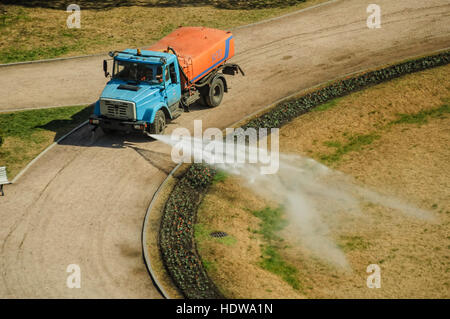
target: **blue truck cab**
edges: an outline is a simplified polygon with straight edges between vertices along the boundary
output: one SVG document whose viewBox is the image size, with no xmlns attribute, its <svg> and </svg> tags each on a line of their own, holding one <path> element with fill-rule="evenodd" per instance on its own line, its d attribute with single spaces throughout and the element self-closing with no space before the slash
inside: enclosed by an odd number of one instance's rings
<svg viewBox="0 0 450 319">
<path fill-rule="evenodd" d="M 234 55 L 234 40 L 231 32 L 201 27 L 180 27 L 150 47 L 146 50 L 134 49 L 110 52 L 112 63 L 112 74 L 109 73 L 108 60 L 103 60 L 103 71 L 109 80 L 95 105 L 94 111 L 89 120 L 94 129 L 101 127 L 106 134 L 119 130 L 130 132 L 137 131 L 147 134 L 162 134 L 167 122 L 181 115 L 184 111 L 188 111 L 190 105 L 199 101 L 206 107 L 215 107 L 221 104 L 224 93 L 229 91 L 225 75 L 245 74 L 237 64 L 227 63 Z"/>
<path fill-rule="evenodd" d="M 105 76 L 110 77 L 99 99 L 95 104 L 94 111 L 89 120 L 90 124 L 101 127 L 106 134 L 117 130 L 146 132 L 152 134 L 159 134 L 163 132 L 167 120 L 175 118 L 183 112 L 183 106 L 180 102 L 181 97 L 180 72 L 177 56 L 170 53 L 130 49 L 122 51 L 110 53 L 113 59 L 112 76 L 107 71 L 107 60 L 104 61 Z"/>
</svg>

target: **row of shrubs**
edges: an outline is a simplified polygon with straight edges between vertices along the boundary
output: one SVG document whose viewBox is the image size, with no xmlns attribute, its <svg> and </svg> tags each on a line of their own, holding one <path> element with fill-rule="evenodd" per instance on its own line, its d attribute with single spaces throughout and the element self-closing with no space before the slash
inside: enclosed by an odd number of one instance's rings
<svg viewBox="0 0 450 319">
<path fill-rule="evenodd" d="M 372 71 L 353 77 L 351 76 L 316 90 L 299 98 L 289 101 L 281 103 L 268 112 L 257 118 L 253 119 L 241 128 L 245 129 L 249 127 L 258 128 L 278 128 L 300 115 L 308 111 L 313 107 L 320 105 L 328 101 L 368 87 L 374 85 L 391 80 L 404 75 L 447 64 L 450 62 L 450 50 L 436 55 L 421 58 L 390 66 L 382 69 Z"/>
<path fill-rule="evenodd" d="M 79 0 L 75 2 L 83 9 L 105 9 L 117 7 L 142 6 L 143 7 L 166 7 L 187 6 L 210 5 L 220 8 L 231 9 L 258 9 L 293 6 L 306 0 Z M 58 9 L 65 9 L 70 2 L 59 0 L 3 0 L 2 3 L 7 4 L 20 5 L 30 7 L 38 7 Z"/>
<path fill-rule="evenodd" d="M 215 0 L 217 1 L 212 1 L 216 7 L 220 8 L 231 9 L 257 9 L 272 8 L 293 6 L 306 1 L 304 0 L 224 0 L 226 1 L 220 0 Z"/>
<path fill-rule="evenodd" d="M 212 181 L 215 171 L 207 166 L 199 164 L 193 164 L 190 168 L 175 186 L 165 206 L 160 231 L 160 247 L 165 265 L 175 283 L 186 297 L 198 299 L 205 298 L 219 298 L 223 297 L 206 273 L 196 249 L 194 238 L 194 227 L 198 206 Z M 268 112 L 250 121 L 241 128 L 265 128 L 280 127 L 296 117 L 308 111 L 312 108 L 333 99 L 367 87 L 399 77 L 403 75 L 450 63 L 450 51 L 413 60 L 366 73 L 339 81 L 318 89 L 299 98 L 279 104 Z"/>
<path fill-rule="evenodd" d="M 171 277 L 185 297 L 192 299 L 208 299 L 223 298 L 223 297 L 208 276 L 203 266 L 195 245 L 194 236 L 194 225 L 196 221 L 196 214 L 198 206 L 209 185 L 215 173 L 213 169 L 208 166 L 200 164 L 194 164 L 187 171 L 177 184 L 171 193 L 166 203 L 163 214 L 160 228 L 159 239 L 159 243 L 164 263 Z"/>
</svg>

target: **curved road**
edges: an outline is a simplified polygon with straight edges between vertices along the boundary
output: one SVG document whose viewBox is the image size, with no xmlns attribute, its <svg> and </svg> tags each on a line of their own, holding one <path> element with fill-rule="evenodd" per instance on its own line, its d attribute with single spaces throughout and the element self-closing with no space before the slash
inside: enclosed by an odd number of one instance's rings
<svg viewBox="0 0 450 319">
<path fill-rule="evenodd" d="M 112 137 L 105 136 L 99 131 L 94 134 L 84 128 L 44 155 L 21 178 L 18 183 L 6 187 L 6 196 L 0 199 L 0 298 L 160 298 L 147 273 L 142 257 L 140 240 L 143 218 L 151 197 L 174 164 L 170 160 L 167 147 L 142 137 L 117 135 Z M 220 107 L 213 109 L 194 108 L 168 126 L 169 132 L 179 126 L 192 127 L 194 119 L 202 119 L 205 127 L 226 127 L 245 116 L 289 94 L 350 72 L 449 47 L 450 43 L 450 3 L 446 0 L 377 0 L 382 10 L 382 29 L 369 30 L 366 25 L 366 6 L 373 1 L 343 0 L 282 18 L 235 30 L 237 55 L 233 61 L 240 64 L 248 76 L 229 79 L 231 88 Z M 63 104 L 75 104 L 94 100 L 104 83 L 99 65 L 100 57 L 2 68 L 0 72 L 1 108 L 5 108 L 5 100 L 17 103 L 7 105 L 16 108 Z M 81 268 L 81 289 L 69 289 L 66 285 L 66 269 L 69 264 L 78 264 Z M 10 98 L 5 93 L 5 88 L 11 88 L 22 76 L 28 92 L 19 92 Z M 79 91 L 67 84 L 79 81 Z M 47 75 L 45 82 L 40 80 L 43 74 Z"/>
</svg>

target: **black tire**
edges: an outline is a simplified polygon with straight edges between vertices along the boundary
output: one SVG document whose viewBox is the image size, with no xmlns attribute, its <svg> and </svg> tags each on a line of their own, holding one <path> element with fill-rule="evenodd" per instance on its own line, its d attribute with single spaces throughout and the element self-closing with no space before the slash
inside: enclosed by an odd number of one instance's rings
<svg viewBox="0 0 450 319">
<path fill-rule="evenodd" d="M 205 96 L 204 96 L 206 104 L 210 107 L 214 107 L 219 106 L 223 98 L 224 92 L 224 83 L 220 77 L 216 77 L 213 81 L 209 87 L 209 94 Z"/>
<path fill-rule="evenodd" d="M 162 110 L 158 110 L 155 116 L 154 122 L 149 127 L 149 133 L 152 134 L 163 134 L 165 129 L 166 124 L 166 120 L 164 112 Z"/>
</svg>

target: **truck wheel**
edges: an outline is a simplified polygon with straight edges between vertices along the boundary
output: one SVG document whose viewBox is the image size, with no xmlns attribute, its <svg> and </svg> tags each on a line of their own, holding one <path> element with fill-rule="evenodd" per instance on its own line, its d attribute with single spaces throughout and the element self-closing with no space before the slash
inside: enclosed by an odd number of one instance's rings
<svg viewBox="0 0 450 319">
<path fill-rule="evenodd" d="M 158 110 L 155 116 L 154 123 L 149 126 L 149 130 L 150 134 L 163 134 L 166 124 L 166 120 L 164 112 L 162 110 Z"/>
<path fill-rule="evenodd" d="M 219 78 L 215 78 L 211 84 L 209 90 L 209 94 L 205 96 L 205 100 L 206 104 L 210 107 L 214 107 L 219 106 L 223 98 L 224 92 L 224 85 L 223 81 Z"/>
</svg>

